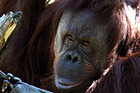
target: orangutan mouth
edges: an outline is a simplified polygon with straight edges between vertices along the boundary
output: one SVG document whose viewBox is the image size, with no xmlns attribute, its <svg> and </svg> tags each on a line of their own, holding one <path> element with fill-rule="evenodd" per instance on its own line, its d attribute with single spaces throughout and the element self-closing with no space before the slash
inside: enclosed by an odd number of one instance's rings
<svg viewBox="0 0 140 93">
<path fill-rule="evenodd" d="M 64 83 L 61 82 L 56 80 L 55 82 L 57 87 L 57 88 L 62 89 L 70 89 L 74 87 L 79 86 L 82 82 L 72 84 Z"/>
</svg>

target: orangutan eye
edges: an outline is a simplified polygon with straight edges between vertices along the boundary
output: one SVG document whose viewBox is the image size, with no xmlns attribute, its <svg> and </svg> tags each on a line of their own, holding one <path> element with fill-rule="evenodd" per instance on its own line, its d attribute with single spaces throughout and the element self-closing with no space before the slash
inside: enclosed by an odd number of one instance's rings
<svg viewBox="0 0 140 93">
<path fill-rule="evenodd" d="M 73 39 L 72 35 L 67 35 L 66 38 L 66 42 L 69 43 L 73 42 L 74 41 L 74 37 Z"/>
<path fill-rule="evenodd" d="M 88 48 L 89 46 L 89 42 L 88 41 L 84 41 L 82 44 L 83 49 L 84 48 Z"/>
</svg>

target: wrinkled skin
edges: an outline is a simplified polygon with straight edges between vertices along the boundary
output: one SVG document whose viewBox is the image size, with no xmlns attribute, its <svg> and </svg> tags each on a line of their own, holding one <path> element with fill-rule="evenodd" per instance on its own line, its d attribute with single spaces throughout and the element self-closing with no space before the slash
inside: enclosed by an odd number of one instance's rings
<svg viewBox="0 0 140 93">
<path fill-rule="evenodd" d="M 81 11 L 74 13 L 70 11 L 64 13 L 61 18 L 59 23 L 55 40 L 54 45 L 55 56 L 56 56 L 54 67 L 55 71 L 55 81 L 56 87 L 60 90 L 64 91 L 68 90 L 72 90 L 81 85 L 83 86 L 85 84 L 86 86 L 95 79 L 102 73 L 102 71 L 108 64 L 105 62 L 107 57 L 107 46 L 108 46 L 106 42 L 107 38 L 106 26 L 105 25 L 98 22 L 94 16 L 90 11 L 85 9 Z M 84 83 L 88 81 L 88 84 Z"/>
</svg>

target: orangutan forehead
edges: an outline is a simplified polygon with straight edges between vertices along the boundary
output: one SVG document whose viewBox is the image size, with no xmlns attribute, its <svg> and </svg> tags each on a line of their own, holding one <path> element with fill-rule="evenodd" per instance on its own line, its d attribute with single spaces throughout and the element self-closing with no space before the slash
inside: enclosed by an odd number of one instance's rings
<svg viewBox="0 0 140 93">
<path fill-rule="evenodd" d="M 61 31 L 61 32 L 67 30 L 67 31 L 78 32 L 84 32 L 89 33 L 87 32 L 91 33 L 90 35 L 94 34 L 95 35 L 99 33 L 97 32 L 101 32 L 104 31 L 103 33 L 105 33 L 105 31 L 106 26 L 98 21 L 95 16 L 94 13 L 87 9 L 83 9 L 85 10 L 82 10 L 75 12 L 68 10 L 70 11 L 65 11 L 62 16 L 60 20 L 59 27 L 59 28 L 63 28 Z M 97 31 L 100 30 L 102 31 Z"/>
<path fill-rule="evenodd" d="M 93 15 L 89 10 L 86 9 L 81 11 L 75 12 L 69 11 L 65 11 L 62 16 L 60 20 L 60 25 L 66 26 L 62 28 L 66 28 L 67 30 L 71 29 L 69 30 L 77 30 L 77 28 L 79 32 L 81 28 L 81 31 L 83 29 L 90 28 L 88 27 L 92 28 L 93 27 L 95 23 L 95 19 Z"/>
</svg>

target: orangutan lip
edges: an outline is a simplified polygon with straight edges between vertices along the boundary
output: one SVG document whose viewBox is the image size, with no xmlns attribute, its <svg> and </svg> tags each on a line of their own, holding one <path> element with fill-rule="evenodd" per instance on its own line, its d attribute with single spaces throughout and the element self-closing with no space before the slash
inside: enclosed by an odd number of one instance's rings
<svg viewBox="0 0 140 93">
<path fill-rule="evenodd" d="M 56 86 L 61 89 L 69 89 L 77 86 L 81 84 L 81 81 L 80 83 L 72 84 L 65 84 L 58 81 L 56 81 Z"/>
</svg>

